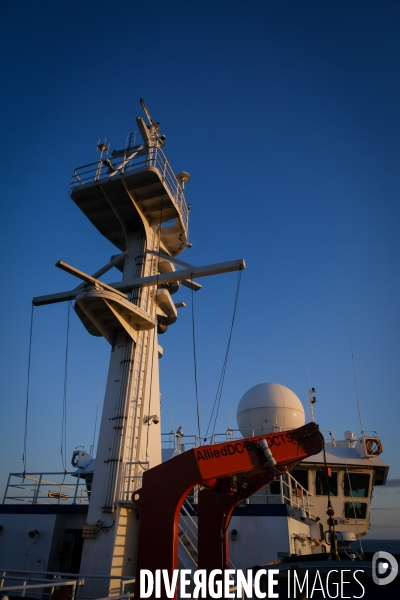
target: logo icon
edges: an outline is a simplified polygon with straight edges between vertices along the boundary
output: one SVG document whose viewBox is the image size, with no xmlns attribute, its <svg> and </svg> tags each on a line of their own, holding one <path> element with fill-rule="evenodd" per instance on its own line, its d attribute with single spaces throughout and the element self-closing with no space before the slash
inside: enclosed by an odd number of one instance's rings
<svg viewBox="0 0 400 600">
<path fill-rule="evenodd" d="M 387 552 L 379 551 L 374 554 L 372 560 L 372 576 L 373 580 L 376 585 L 386 585 L 392 582 L 396 578 L 398 571 L 398 565 L 397 561 L 394 556 Z"/>
</svg>

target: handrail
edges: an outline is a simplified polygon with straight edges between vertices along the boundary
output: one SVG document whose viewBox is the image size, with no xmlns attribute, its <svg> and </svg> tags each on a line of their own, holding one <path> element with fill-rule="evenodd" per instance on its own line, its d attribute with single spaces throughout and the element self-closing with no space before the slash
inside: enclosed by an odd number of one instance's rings
<svg viewBox="0 0 400 600">
<path fill-rule="evenodd" d="M 187 505 L 194 513 L 194 510 L 190 502 L 186 499 L 184 503 L 181 508 L 181 511 L 183 511 L 184 515 L 180 515 L 181 517 L 188 518 L 190 523 L 189 527 L 186 528 L 186 530 L 182 531 L 181 537 L 186 536 L 188 541 L 192 542 L 188 536 L 189 532 L 193 534 L 193 538 L 197 543 L 198 539 L 198 534 L 197 536 L 198 528 L 197 524 L 194 520 L 187 508 Z M 197 550 L 197 546 L 195 549 Z"/>
<path fill-rule="evenodd" d="M 282 500 L 287 500 L 290 506 L 296 508 L 304 510 L 310 517 L 314 517 L 314 516 L 310 509 L 313 505 L 308 499 L 314 495 L 304 488 L 290 473 L 287 473 L 280 478 L 281 484 L 281 494 Z M 284 481 L 286 477 L 289 481 Z M 286 487 L 286 495 L 284 490 Z"/>
<path fill-rule="evenodd" d="M 63 577 L 74 578 L 75 586 L 80 586 L 83 590 L 86 579 L 96 579 L 119 580 L 121 592 L 124 593 L 125 586 L 136 582 L 136 578 L 126 575 L 108 575 L 77 573 L 67 573 L 51 571 L 32 571 L 21 569 L 0 569 L 1 576 L 0 579 L 0 594 L 4 591 L 12 591 L 13 586 L 3 586 L 6 579 L 29 581 L 45 581 L 47 584 L 37 584 L 38 589 L 45 587 L 55 588 L 62 584 L 65 585 Z M 38 578 L 30 577 L 33 575 L 45 575 L 54 577 L 49 584 L 49 579 Z M 21 586 L 16 586 L 20 589 L 27 589 L 30 584 L 26 584 Z M 80 591 L 79 598 L 85 598 Z M 19 577 L 15 574 L 23 574 L 23 577 Z M 129 594 L 124 594 L 125 597 L 129 597 Z M 113 596 L 114 600 L 117 597 Z"/>
<path fill-rule="evenodd" d="M 22 473 L 16 472 L 11 474 L 10 472 L 2 503 L 11 502 L 21 502 L 29 504 L 41 504 L 52 505 L 67 502 L 70 504 L 87 504 L 89 500 L 89 495 L 86 486 L 79 485 L 82 478 L 79 473 L 67 472 Z M 48 476 L 58 476 L 62 481 L 49 481 Z M 76 481 L 65 481 L 66 476 L 73 477 Z M 71 494 L 66 493 L 65 490 L 71 490 Z M 11 490 L 16 490 L 12 495 Z M 16 482 L 11 478 L 17 478 Z"/>
<path fill-rule="evenodd" d="M 312 518 L 316 518 L 311 509 L 315 505 L 309 500 L 314 495 L 304 488 L 290 473 L 287 473 L 278 479 L 280 483 L 280 492 L 277 494 L 273 494 L 269 492 L 268 485 L 266 487 L 266 494 L 256 493 L 250 497 L 258 500 L 262 499 L 266 500 L 266 504 L 285 504 L 293 508 L 303 510 Z"/>
<path fill-rule="evenodd" d="M 36 571 L 24 569 L 0 569 L 3 574 L 2 577 L 7 579 L 8 575 L 7 574 L 21 573 L 26 574 L 38 574 L 43 575 L 44 573 L 47 575 L 55 575 L 61 577 L 75 577 L 83 579 L 90 578 L 109 579 L 113 579 L 128 580 L 127 582 L 133 581 L 132 577 L 127 575 L 102 575 L 98 574 L 76 573 L 69 573 L 54 571 Z"/>
<path fill-rule="evenodd" d="M 198 552 L 198 534 L 197 536 L 198 528 L 197 523 L 196 523 L 188 510 L 188 506 L 194 513 L 192 505 L 188 502 L 187 498 L 181 508 L 181 512 L 179 518 L 179 524 L 180 532 L 179 541 L 184 547 L 186 551 L 190 554 L 188 549 L 184 543 L 184 538 L 190 544 L 195 552 Z M 187 526 L 186 519 L 190 520 L 189 521 L 189 526 Z"/>
<path fill-rule="evenodd" d="M 51 583 L 28 584 L 13 586 L 5 586 L 0 589 L 4 592 L 17 591 L 22 591 L 22 596 L 26 595 L 25 594 L 26 590 L 41 589 L 48 588 L 72 586 L 72 591 L 70 596 L 71 600 L 74 600 L 76 593 L 76 580 L 52 580 Z"/>
<path fill-rule="evenodd" d="M 334 436 L 334 434 L 332 430 L 320 429 L 320 430 L 322 434 L 327 433 L 330 437 L 330 442 L 334 448 L 336 445 L 336 440 Z"/>
<path fill-rule="evenodd" d="M 136 595 L 135 594 L 134 592 L 130 593 L 124 594 L 117 596 L 111 596 L 95 599 L 98 600 L 122 600 L 126 598 L 132 598 Z"/>
<path fill-rule="evenodd" d="M 201 445 L 199 437 L 196 435 L 184 434 L 173 431 L 161 434 L 162 438 L 165 438 L 169 436 L 169 439 L 162 439 L 163 448 L 172 448 L 177 449 L 184 445 L 186 449 L 191 448 L 195 448 Z M 239 429 L 228 428 L 225 432 L 213 434 L 209 439 L 208 444 L 213 445 L 225 441 L 227 442 L 239 440 L 243 437 Z M 263 435 L 271 432 L 265 428 L 262 427 L 249 429 L 253 437 L 259 434 Z M 273 430 L 279 433 L 283 428 L 277 427 Z M 191 439 L 194 441 L 189 441 Z"/>
<path fill-rule="evenodd" d="M 195 512 L 194 508 L 188 499 L 186 499 L 182 506 L 179 521 L 179 525 L 181 532 L 179 539 L 181 544 L 184 537 L 187 540 L 196 552 L 198 551 L 198 524 L 193 518 L 188 509 L 189 508 L 193 513 Z M 186 524 L 184 519 L 189 519 L 190 526 L 185 529 Z M 236 569 L 230 558 L 229 563 L 232 569 Z M 187 552 L 190 553 L 184 544 L 183 544 Z"/>
</svg>

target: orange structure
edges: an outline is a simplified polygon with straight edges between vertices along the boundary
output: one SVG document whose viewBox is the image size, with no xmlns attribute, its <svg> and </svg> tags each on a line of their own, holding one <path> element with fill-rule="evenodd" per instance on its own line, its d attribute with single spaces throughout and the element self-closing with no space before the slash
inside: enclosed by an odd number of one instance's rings
<svg viewBox="0 0 400 600">
<path fill-rule="evenodd" d="M 306 458 L 321 451 L 324 443 L 323 438 L 316 423 L 310 423 L 297 429 L 195 448 L 185 452 L 145 472 L 142 487 L 135 492 L 132 499 L 141 508 L 139 536 L 139 549 L 136 572 L 136 595 L 140 597 L 140 572 L 143 568 L 154 572 L 158 569 L 168 569 L 169 575 L 178 567 L 178 523 L 181 507 L 188 493 L 198 484 L 204 488 L 199 492 L 198 511 L 199 546 L 198 550 L 199 568 L 208 570 L 228 568 L 228 551 L 227 528 L 235 507 L 258 490 Z M 161 591 L 161 598 L 167 597 Z"/>
</svg>

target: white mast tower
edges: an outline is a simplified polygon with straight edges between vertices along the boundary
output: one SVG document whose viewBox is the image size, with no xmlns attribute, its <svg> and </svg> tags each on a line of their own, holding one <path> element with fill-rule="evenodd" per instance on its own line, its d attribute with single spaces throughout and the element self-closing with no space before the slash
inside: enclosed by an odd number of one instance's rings
<svg viewBox="0 0 400 600">
<path fill-rule="evenodd" d="M 202 287 L 192 278 L 237 270 L 245 268 L 244 260 L 239 260 L 202 267 L 195 267 L 174 258 L 188 246 L 188 208 L 184 196 L 184 185 L 190 179 L 187 173 L 174 174 L 162 150 L 166 137 L 160 134 L 160 124 L 153 121 L 142 99 L 140 100 L 149 124 L 140 117 L 136 120 L 144 143 L 135 146 L 133 135 L 129 134 L 125 150 L 111 152 L 111 158 L 103 158 L 106 144 L 99 144 L 100 160 L 75 170 L 70 193 L 72 199 L 101 234 L 114 244 L 121 253 L 111 258 L 108 264 L 91 276 L 61 261 L 55 265 L 84 281 L 72 291 L 34 298 L 33 304 L 41 305 L 75 299 L 75 311 L 90 334 L 105 337 L 112 347 L 87 520 L 83 535 L 85 539 L 80 572 L 108 576 L 133 575 L 135 571 L 138 527 L 138 513 L 131 500 L 132 492 L 140 486 L 143 471 L 161 463 L 160 398 L 158 360 L 163 354 L 156 333 L 163 333 L 177 318 L 177 309 L 184 303 L 174 303 L 171 297 L 182 284 L 196 291 Z M 86 581 L 85 592 L 92 597 L 118 593 L 119 583 L 100 578 Z M 122 281 L 108 285 L 97 279 L 114 266 L 123 272 Z M 176 265 L 184 268 L 177 271 Z"/>
</svg>

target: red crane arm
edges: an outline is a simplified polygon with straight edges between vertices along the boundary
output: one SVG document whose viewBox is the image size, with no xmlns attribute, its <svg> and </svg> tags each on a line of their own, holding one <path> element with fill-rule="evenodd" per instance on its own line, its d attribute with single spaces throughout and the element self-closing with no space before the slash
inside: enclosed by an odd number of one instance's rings
<svg viewBox="0 0 400 600">
<path fill-rule="evenodd" d="M 228 559 L 226 529 L 235 506 L 280 475 L 284 471 L 308 457 L 321 451 L 323 447 L 323 437 L 315 423 L 310 423 L 297 429 L 217 444 L 198 447 L 185 452 L 143 473 L 143 487 L 134 493 L 132 499 L 141 508 L 136 583 L 136 594 L 140 594 L 140 569 L 147 569 L 153 572 L 157 569 L 168 569 L 169 573 L 178 568 L 178 523 L 180 510 L 187 495 L 194 486 L 200 485 L 210 489 L 199 493 L 199 567 L 204 568 L 219 568 L 221 564 L 227 565 Z M 206 557 L 211 555 L 217 537 L 221 545 L 221 514 L 225 515 L 223 529 L 225 540 L 223 553 L 216 565 L 212 566 Z M 207 535 L 202 535 L 202 529 L 207 529 Z"/>
</svg>

